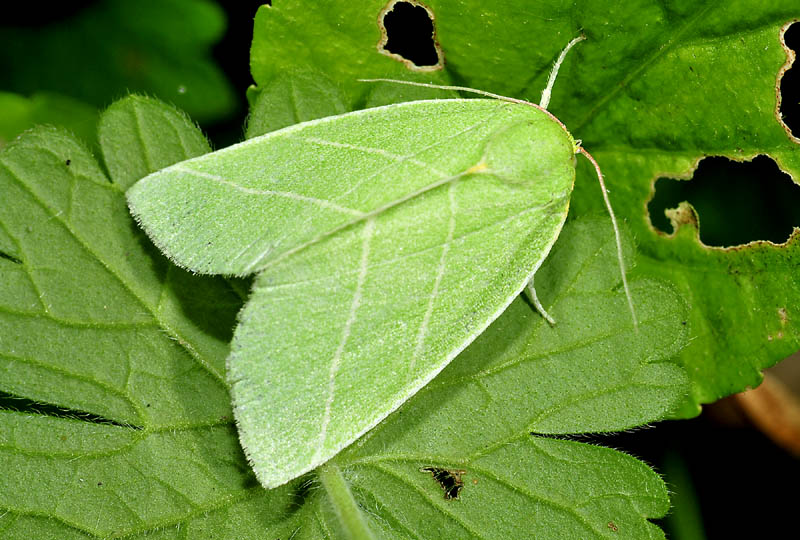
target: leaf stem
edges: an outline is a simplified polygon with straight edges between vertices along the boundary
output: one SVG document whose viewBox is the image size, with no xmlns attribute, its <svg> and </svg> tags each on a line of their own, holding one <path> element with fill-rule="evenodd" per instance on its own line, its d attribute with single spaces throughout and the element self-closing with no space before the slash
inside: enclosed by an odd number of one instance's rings
<svg viewBox="0 0 800 540">
<path fill-rule="evenodd" d="M 374 540 L 374 536 L 370 530 L 354 498 L 340 469 L 334 464 L 329 462 L 318 468 L 317 473 L 322 484 L 335 510 L 336 514 L 348 540 Z"/>
</svg>

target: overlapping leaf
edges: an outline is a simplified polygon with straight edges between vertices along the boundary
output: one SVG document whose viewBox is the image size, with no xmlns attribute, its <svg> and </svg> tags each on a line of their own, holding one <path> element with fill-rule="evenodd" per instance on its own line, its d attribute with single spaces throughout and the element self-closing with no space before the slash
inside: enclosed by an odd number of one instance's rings
<svg viewBox="0 0 800 540">
<path fill-rule="evenodd" d="M 37 125 L 45 124 L 62 126 L 78 136 L 85 142 L 91 144 L 96 141 L 96 127 L 98 112 L 92 107 L 73 99 L 54 94 L 44 92 L 35 94 L 28 98 L 20 95 L 8 92 L 0 92 L 0 110 L 4 111 L 0 119 L 0 149 L 23 131 Z"/>
<path fill-rule="evenodd" d="M 151 529 L 247 496 L 253 477 L 239 454 L 223 370 L 233 319 L 241 301 L 223 281 L 194 277 L 166 263 L 147 242 L 129 218 L 124 197 L 125 176 L 116 172 L 136 158 L 143 168 L 208 152 L 208 144 L 184 117 L 158 103 L 132 97 L 107 111 L 100 128 L 108 169 L 115 173 L 111 182 L 83 146 L 59 130 L 42 128 L 14 141 L 2 154 L 0 169 L 0 249 L 6 257 L 0 259 L 0 388 L 6 395 L 4 406 L 38 408 L 37 403 L 67 409 L 60 418 L 3 409 L 0 451 L 3 538 L 59 538 L 113 535 Z M 80 413 L 88 413 L 100 424 L 81 420 Z"/>
<path fill-rule="evenodd" d="M 800 176 L 800 150 L 776 118 L 776 81 L 788 57 L 781 45 L 781 27 L 800 16 L 796 2 L 788 0 L 757 4 L 744 0 L 725 3 L 711 2 L 559 2 L 542 3 L 433 0 L 424 3 L 433 11 L 437 38 L 444 55 L 444 70 L 433 72 L 412 72 L 401 62 L 378 51 L 382 33 L 377 19 L 388 1 L 319 2 L 311 12 L 300 1 L 284 0 L 258 11 L 251 59 L 252 73 L 259 87 L 265 87 L 299 67 L 320 72 L 344 97 L 347 109 L 368 105 L 374 88 L 356 79 L 382 76 L 458 84 L 537 101 L 553 59 L 569 40 L 581 31 L 589 38 L 572 52 L 559 74 L 550 108 L 599 160 L 607 175 L 614 206 L 632 227 L 644 256 L 640 267 L 676 282 L 693 305 L 690 325 L 694 338 L 678 360 L 692 376 L 693 389 L 680 414 L 694 415 L 700 405 L 760 381 L 759 370 L 776 362 L 800 347 L 797 307 L 800 303 L 798 234 L 784 245 L 755 244 L 727 250 L 702 246 L 691 226 L 682 227 L 673 238 L 656 233 L 645 210 L 658 176 L 686 177 L 700 157 L 723 154 L 733 159 L 749 159 L 758 154 L 767 154 L 797 181 Z M 574 216 L 601 207 L 602 202 L 587 167 L 581 166 L 573 199 Z M 275 99 L 274 109 L 287 106 Z"/>
<path fill-rule="evenodd" d="M 258 539 L 266 537 L 322 538 L 336 534 L 341 493 L 319 489 L 307 478 L 267 492 L 257 484 L 239 448 L 222 371 L 233 314 L 241 302 L 224 281 L 187 275 L 171 266 L 146 243 L 127 214 L 121 187 L 135 179 L 121 173 L 139 161 L 162 164 L 207 151 L 200 135 L 183 117 L 154 102 L 131 97 L 105 113 L 99 132 L 111 183 L 81 145 L 59 131 L 46 129 L 27 134 L 0 154 L 0 241 L 2 278 L 0 321 L 0 389 L 27 411 L 0 410 L 0 530 L 6 539 L 77 539 L 114 537 Z M 456 536 L 502 538 L 523 529 L 543 538 L 618 536 L 624 538 L 661 537 L 660 531 L 645 520 L 664 514 L 668 502 L 663 482 L 643 464 L 609 449 L 529 435 L 620 429 L 656 419 L 676 404 L 685 390 L 685 377 L 664 361 L 683 344 L 685 306 L 669 284 L 643 280 L 632 285 L 642 324 L 638 334 L 631 330 L 626 303 L 619 289 L 612 234 L 603 220 L 571 225 L 537 279 L 544 303 L 561 322 L 553 330 L 521 299 L 432 385 L 332 464 L 341 474 L 368 526 L 388 538 Z M 446 500 L 442 488 L 425 467 L 465 469 L 459 500 Z"/>
</svg>

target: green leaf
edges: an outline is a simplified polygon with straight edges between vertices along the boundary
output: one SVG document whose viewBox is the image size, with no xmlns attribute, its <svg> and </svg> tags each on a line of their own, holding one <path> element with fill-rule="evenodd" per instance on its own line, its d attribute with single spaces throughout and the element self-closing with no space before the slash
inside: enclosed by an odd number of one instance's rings
<svg viewBox="0 0 800 540">
<path fill-rule="evenodd" d="M 98 127 L 98 136 L 105 160 L 106 167 L 114 181 L 123 191 L 148 174 L 175 163 L 177 156 L 198 156 L 211 151 L 210 146 L 198 129 L 188 129 L 192 124 L 186 115 L 161 102 L 139 96 L 130 96 L 114 104 L 105 111 Z"/>
<path fill-rule="evenodd" d="M 387 106 L 296 125 L 163 170 L 140 181 L 127 193 L 131 211 L 151 238 L 174 262 L 198 273 L 258 274 L 250 300 L 241 315 L 228 364 L 235 412 L 244 448 L 265 487 L 275 487 L 322 464 L 388 415 L 424 385 L 495 319 L 525 286 L 553 244 L 565 218 L 573 181 L 575 144 L 570 135 L 545 112 L 530 106 L 490 100 L 437 100 Z"/>
<path fill-rule="evenodd" d="M 193 276 L 175 268 L 155 253 L 128 217 L 123 190 L 113 177 L 110 182 L 85 148 L 61 130 L 42 127 L 13 141 L 0 156 L 0 244 L 13 257 L 0 259 L 0 387 L 5 397 L 0 415 L 0 498 L 3 538 L 79 538 L 137 532 L 184 518 L 189 514 L 243 498 L 252 486 L 252 476 L 238 450 L 223 369 L 234 316 L 242 303 L 223 280 Z M 106 124 L 128 120 L 135 110 L 149 117 L 144 125 L 164 124 L 186 147 L 145 136 L 136 150 L 160 163 L 184 159 L 207 151 L 207 146 L 190 123 L 179 124 L 163 105 L 142 106 L 141 97 L 119 102 L 102 121 Z M 58 417 L 30 414 L 43 406 Z M 23 413 L 6 409 L 23 406 Z"/>
<path fill-rule="evenodd" d="M 308 72 L 297 71 L 289 73 L 285 73 L 272 80 L 269 85 L 261 89 L 255 98 L 247 126 L 247 139 L 297 123 L 339 114 L 346 112 L 340 92 L 334 83 L 326 79 L 325 75 L 318 72 Z"/>
<path fill-rule="evenodd" d="M 785 245 L 757 242 L 726 249 L 706 246 L 699 241 L 697 217 L 686 207 L 680 229 L 671 237 L 655 231 L 648 216 L 641 212 L 652 196 L 652 183 L 660 177 L 690 177 L 699 159 L 712 154 L 747 161 L 762 153 L 773 159 L 800 184 L 800 149 L 776 118 L 775 94 L 776 78 L 787 57 L 780 45 L 780 27 L 798 13 L 796 3 L 774 2 L 754 10 L 744 4 L 729 11 L 708 7 L 704 17 L 720 21 L 712 27 L 703 24 L 675 42 L 634 80 L 629 81 L 625 96 L 615 92 L 597 111 L 587 111 L 580 132 L 587 146 L 600 149 L 594 153 L 611 180 L 610 188 L 620 206 L 640 210 L 639 215 L 630 213 L 642 254 L 641 269 L 675 282 L 693 306 L 689 322 L 694 337 L 678 360 L 694 378 L 692 392 L 679 415 L 692 416 L 699 412 L 698 406 L 761 383 L 761 371 L 800 349 L 800 273 L 800 235 L 796 229 Z M 578 188 L 575 210 L 581 213 L 598 207 Z M 621 131 L 620 118 L 626 118 L 627 136 L 609 144 L 607 133 Z M 747 19 L 736 19 L 738 10 L 747 10 Z M 731 213 L 725 219 L 741 220 L 743 216 Z M 706 39 L 713 49 L 698 44 Z M 747 27 L 741 27 L 741 20 L 751 21 Z M 763 182 L 764 178 L 754 177 L 753 182 Z M 707 113 L 712 102 L 714 114 Z"/>
<path fill-rule="evenodd" d="M 0 362 L 0 390 L 42 405 L 16 400 L 25 412 L 7 410 L 16 401 L 4 400 L 0 420 L 0 529 L 8 540 L 53 540 L 142 536 L 165 539 L 323 538 L 340 531 L 341 491 L 316 489 L 307 477 L 268 492 L 258 485 L 239 447 L 221 372 L 238 299 L 220 279 L 188 275 L 165 262 L 134 229 L 115 177 L 110 183 L 84 148 L 58 129 L 42 129 L 25 135 L 0 153 L 0 197 L 15 204 L 0 205 L 0 239 L 12 240 L 18 262 L 0 258 Z M 661 363 L 686 340 L 681 322 L 687 308 L 669 285 L 651 280 L 632 283 L 641 321 L 640 334 L 631 333 L 627 306 L 619 288 L 613 238 L 605 220 L 577 223 L 565 228 L 551 256 L 538 273 L 540 296 L 558 318 L 576 310 L 583 314 L 562 330 L 550 327 L 521 299 L 430 386 L 333 462 L 368 526 L 387 537 L 463 537 L 506 538 L 536 530 L 538 539 L 612 535 L 627 538 L 663 537 L 646 519 L 661 516 L 667 509 L 666 489 L 659 477 L 640 462 L 617 452 L 571 441 L 528 436 L 528 431 L 557 433 L 624 428 L 661 418 L 685 391 L 685 378 L 671 365 Z M 206 151 L 201 141 L 180 152 L 176 141 L 200 140 L 194 127 L 162 105 L 135 97 L 114 105 L 100 125 L 127 135 L 137 114 L 146 128 L 121 156 L 103 146 L 106 163 L 132 162 L 134 151 L 159 161 L 178 160 Z M 457 500 L 446 500 L 441 486 L 424 467 L 468 467 Z M 576 415 L 585 422 L 559 423 Z M 172 145 L 162 136 L 176 132 Z"/>
<path fill-rule="evenodd" d="M 220 70 L 209 59 L 210 46 L 220 39 L 225 27 L 224 15 L 216 4 L 207 0 L 141 0 L 134 2 L 103 0 L 95 2 L 69 19 L 40 28 L 4 28 L 0 40 L 0 71 L 3 75 L 2 88 L 23 94 L 45 91 L 56 92 L 99 107 L 106 107 L 112 99 L 132 91 L 153 94 L 182 108 L 199 121 L 206 122 L 222 119 L 236 107 L 233 89 Z"/>
<path fill-rule="evenodd" d="M 439 0 L 425 2 L 434 15 L 436 38 L 444 54 L 444 69 L 432 72 L 410 71 L 405 64 L 378 51 L 381 32 L 377 18 L 387 2 L 380 0 L 345 2 L 322 1 L 309 11 L 301 1 L 284 0 L 271 7 L 262 7 L 257 14 L 251 60 L 253 78 L 261 88 L 285 71 L 301 67 L 321 72 L 343 91 L 348 109 L 364 106 L 371 85 L 357 82 L 360 77 L 386 77 L 463 85 L 536 102 L 556 55 L 571 38 L 582 32 L 589 38 L 570 53 L 560 71 L 549 108 L 599 161 L 606 175 L 614 208 L 631 226 L 643 255 L 639 269 L 675 282 L 693 306 L 689 322 L 693 339 L 677 360 L 692 376 L 692 391 L 679 415 L 697 415 L 699 405 L 760 382 L 760 371 L 800 348 L 798 259 L 798 234 L 785 245 L 758 243 L 727 250 L 702 246 L 692 225 L 682 227 L 672 238 L 655 232 L 646 213 L 654 180 L 662 176 L 686 177 L 700 158 L 714 154 L 742 160 L 763 153 L 773 158 L 800 183 L 800 152 L 776 116 L 776 80 L 788 57 L 780 43 L 781 27 L 798 16 L 796 1 L 786 0 L 757 4 L 742 0 L 723 4 L 670 1 L 610 4 L 588 1 L 541 4 Z M 571 215 L 578 216 L 601 209 L 601 198 L 585 164 L 579 167 Z"/>
<path fill-rule="evenodd" d="M 74 133 L 88 144 L 93 144 L 96 140 L 96 127 L 98 112 L 93 108 L 76 100 L 55 94 L 44 92 L 36 93 L 29 97 L 25 97 L 9 92 L 0 92 L 0 110 L 4 111 L 0 119 L 0 148 L 24 131 L 36 125 L 47 124 L 62 126 Z"/>
</svg>

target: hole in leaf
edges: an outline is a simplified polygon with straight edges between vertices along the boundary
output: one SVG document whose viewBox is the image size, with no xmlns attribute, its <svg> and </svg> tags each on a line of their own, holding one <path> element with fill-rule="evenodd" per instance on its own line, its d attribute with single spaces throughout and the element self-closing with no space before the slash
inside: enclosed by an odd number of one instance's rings
<svg viewBox="0 0 800 540">
<path fill-rule="evenodd" d="M 446 500 L 458 499 L 459 494 L 464 485 L 462 477 L 466 472 L 465 470 L 460 470 L 431 467 L 424 467 L 420 469 L 421 472 L 430 473 L 433 477 L 440 485 L 444 491 L 444 496 Z"/>
<path fill-rule="evenodd" d="M 381 12 L 379 19 L 382 35 L 378 50 L 383 53 L 403 61 L 411 69 L 424 70 L 441 69 L 441 52 L 435 39 L 435 30 L 432 11 L 417 2 L 409 1 L 391 1 Z"/>
<path fill-rule="evenodd" d="M 107 424 L 138 430 L 142 427 L 118 422 L 98 415 L 78 410 L 67 409 L 51 404 L 39 402 L 26 398 L 21 397 L 5 392 L 0 392 L 0 410 L 12 411 L 61 418 L 65 418 L 97 424 Z"/>
<path fill-rule="evenodd" d="M 800 138 L 800 23 L 795 23 L 790 25 L 783 35 L 784 43 L 795 52 L 795 59 L 791 68 L 784 73 L 780 80 L 780 87 L 781 101 L 779 110 L 784 123 L 794 137 Z"/>
<path fill-rule="evenodd" d="M 800 186 L 794 183 L 789 175 L 780 170 L 774 160 L 766 156 L 758 156 L 750 162 L 736 162 L 723 157 L 709 157 L 701 160 L 690 181 L 659 177 L 655 184 L 655 194 L 647 206 L 651 222 L 655 228 L 668 234 L 674 232 L 672 224 L 665 214 L 665 210 L 678 209 L 679 216 L 673 210 L 673 218 L 684 222 L 693 220 L 693 216 L 686 216 L 687 209 L 678 205 L 685 200 L 692 205 L 698 214 L 700 239 L 705 245 L 723 247 L 739 245 L 758 240 L 766 240 L 780 244 L 787 240 L 794 226 L 800 226 Z"/>
</svg>

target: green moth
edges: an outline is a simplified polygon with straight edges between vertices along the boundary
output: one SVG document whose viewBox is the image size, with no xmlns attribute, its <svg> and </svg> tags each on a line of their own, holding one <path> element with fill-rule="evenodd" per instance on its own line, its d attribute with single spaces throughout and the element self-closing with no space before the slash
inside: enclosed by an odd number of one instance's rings
<svg viewBox="0 0 800 540">
<path fill-rule="evenodd" d="M 484 330 L 530 282 L 558 236 L 566 216 L 575 177 L 575 153 L 586 153 L 546 107 L 558 66 L 575 39 L 557 61 L 540 106 L 512 99 L 444 99 L 395 104 L 302 123 L 172 166 L 145 177 L 127 192 L 131 212 L 157 246 L 178 265 L 202 274 L 256 275 L 251 296 L 240 314 L 227 366 L 240 441 L 262 485 L 273 488 L 321 465 L 391 413 L 429 381 Z"/>
</svg>

